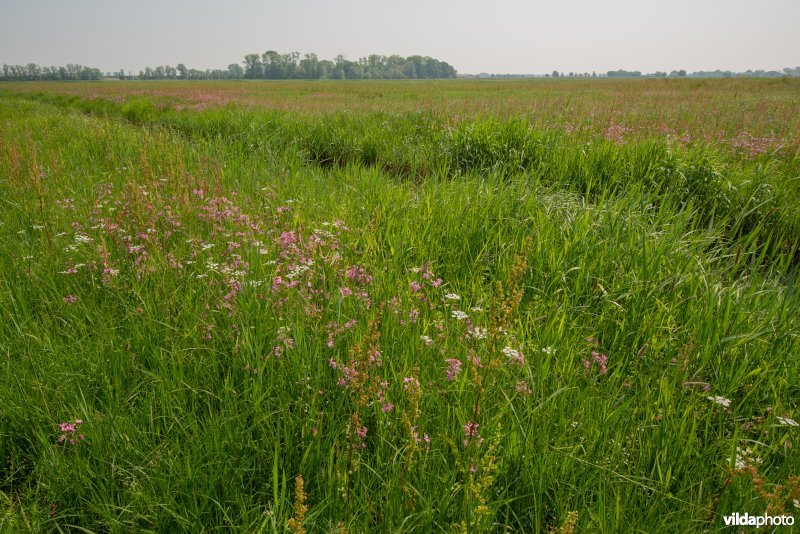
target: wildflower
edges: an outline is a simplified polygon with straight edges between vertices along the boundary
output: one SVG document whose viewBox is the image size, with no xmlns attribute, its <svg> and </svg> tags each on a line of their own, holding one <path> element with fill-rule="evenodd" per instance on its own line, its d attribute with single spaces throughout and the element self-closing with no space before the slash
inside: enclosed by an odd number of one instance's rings
<svg viewBox="0 0 800 534">
<path fill-rule="evenodd" d="M 449 293 L 445 294 L 444 298 L 448 300 L 452 300 L 457 301 L 461 300 L 461 298 L 458 294 L 452 293 Z"/>
<path fill-rule="evenodd" d="M 525 361 L 524 355 L 520 351 L 515 350 L 508 346 L 507 346 L 502 349 L 502 353 L 509 358 L 509 363 L 516 363 L 520 365 L 524 365 Z"/>
<path fill-rule="evenodd" d="M 297 240 L 297 236 L 296 236 L 295 232 L 291 231 L 289 232 L 282 232 L 279 239 L 281 244 L 282 248 L 287 248 L 294 244 Z"/>
<path fill-rule="evenodd" d="M 372 282 L 373 277 L 367 274 L 364 268 L 359 266 L 353 265 L 348 268 L 346 273 L 351 282 L 355 282 L 362 285 L 368 284 Z"/>
<path fill-rule="evenodd" d="M 777 419 L 779 424 L 783 426 L 791 426 L 796 427 L 800 426 L 797 422 L 787 417 L 783 416 L 778 416 Z"/>
<path fill-rule="evenodd" d="M 483 438 L 478 431 L 479 424 L 475 422 L 467 422 L 464 426 L 465 438 L 462 443 L 465 448 L 474 440 L 479 447 L 483 442 Z"/>
<path fill-rule="evenodd" d="M 58 443 L 69 443 L 70 445 L 74 445 L 86 439 L 83 433 L 78 433 L 78 427 L 83 423 L 83 419 L 76 419 L 71 422 L 64 422 L 60 423 L 59 428 L 61 434 L 58 439 Z M 77 434 L 77 440 L 75 439 Z"/>
<path fill-rule="evenodd" d="M 306 531 L 302 524 L 305 518 L 308 508 L 305 504 L 307 497 L 304 488 L 304 481 L 302 476 L 297 476 L 295 480 L 294 516 L 287 521 L 287 527 L 295 534 L 306 534 Z"/>
<path fill-rule="evenodd" d="M 749 448 L 741 449 L 737 447 L 736 451 L 735 464 L 736 469 L 743 469 L 750 465 L 764 463 L 762 458 L 753 456 L 753 451 Z"/>
<path fill-rule="evenodd" d="M 726 408 L 730 408 L 731 400 L 728 399 L 720 396 L 707 396 L 706 398 L 709 400 L 714 402 Z"/>
<path fill-rule="evenodd" d="M 462 364 L 460 360 L 454 358 L 450 358 L 445 360 L 448 365 L 446 372 L 446 376 L 448 381 L 453 381 L 458 373 L 460 372 Z"/>
<path fill-rule="evenodd" d="M 72 295 L 68 295 L 62 299 L 64 303 L 68 304 L 72 304 L 76 303 L 78 299 L 76 296 Z"/>
<path fill-rule="evenodd" d="M 463 320 L 468 319 L 468 315 L 464 312 L 459 310 L 452 310 L 451 315 L 452 318 L 459 320 Z"/>
<path fill-rule="evenodd" d="M 394 406 L 391 402 L 387 402 L 383 404 L 381 409 L 383 413 L 387 413 L 393 410 Z"/>
<path fill-rule="evenodd" d="M 555 349 L 551 348 L 553 347 L 548 346 L 541 349 L 541 352 L 546 355 L 551 356 L 555 355 Z"/>
<path fill-rule="evenodd" d="M 476 313 L 480 313 L 484 311 L 482 307 L 475 306 L 470 308 L 471 311 Z"/>
<path fill-rule="evenodd" d="M 518 381 L 515 385 L 515 391 L 518 393 L 525 394 L 529 394 L 530 390 L 527 384 L 523 381 Z"/>
<path fill-rule="evenodd" d="M 430 346 L 433 342 L 433 341 L 430 337 L 426 335 L 421 335 L 420 338 L 425 344 L 426 346 Z"/>
<path fill-rule="evenodd" d="M 408 391 L 420 391 L 420 383 L 416 377 L 404 377 L 403 380 L 404 385 L 404 389 Z"/>
<path fill-rule="evenodd" d="M 467 337 L 476 340 L 481 340 L 486 338 L 488 334 L 487 329 L 482 327 L 474 327 L 467 333 Z"/>
<path fill-rule="evenodd" d="M 607 373 L 607 357 L 605 354 L 601 354 L 595 351 L 591 351 L 591 359 L 582 360 L 587 374 L 594 363 L 598 364 L 598 370 L 599 374 L 603 375 Z"/>
<path fill-rule="evenodd" d="M 412 281 L 410 284 L 410 289 L 412 293 L 417 293 L 419 290 L 420 292 L 421 287 L 419 283 L 415 281 Z"/>
<path fill-rule="evenodd" d="M 467 437 L 471 437 L 476 434 L 479 427 L 478 423 L 471 422 L 467 422 L 464 426 L 465 433 Z"/>
</svg>

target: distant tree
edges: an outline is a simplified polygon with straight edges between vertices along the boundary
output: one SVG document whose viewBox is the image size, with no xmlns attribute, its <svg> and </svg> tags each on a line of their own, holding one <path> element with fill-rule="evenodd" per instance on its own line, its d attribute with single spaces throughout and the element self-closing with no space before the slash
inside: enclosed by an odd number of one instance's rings
<svg viewBox="0 0 800 534">
<path fill-rule="evenodd" d="M 552 77 L 554 78 L 558 78 L 560 75 L 558 71 L 556 70 L 555 69 L 552 73 Z"/>
<path fill-rule="evenodd" d="M 300 62 L 298 72 L 299 77 L 307 79 L 318 79 L 320 76 L 318 56 L 312 53 L 310 54 L 306 54 Z"/>
<path fill-rule="evenodd" d="M 253 79 L 264 78 L 264 66 L 260 56 L 257 54 L 246 54 L 244 61 L 245 66 L 244 69 L 244 78 Z"/>
<path fill-rule="evenodd" d="M 240 79 L 244 77 L 245 70 L 241 65 L 234 63 L 228 66 L 228 78 L 233 79 Z"/>
<path fill-rule="evenodd" d="M 607 74 L 608 77 L 641 77 L 641 71 L 627 71 L 622 69 L 615 71 L 608 71 Z"/>
</svg>

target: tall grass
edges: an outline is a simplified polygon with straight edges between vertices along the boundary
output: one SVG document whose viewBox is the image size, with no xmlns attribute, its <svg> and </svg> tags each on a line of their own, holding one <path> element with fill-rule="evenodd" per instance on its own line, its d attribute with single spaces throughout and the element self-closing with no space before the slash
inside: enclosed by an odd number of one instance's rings
<svg viewBox="0 0 800 534">
<path fill-rule="evenodd" d="M 383 112 L 300 115 L 227 107 L 195 111 L 166 108 L 148 96 L 122 102 L 8 94 L 0 101 L 0 349 L 4 387 L 0 392 L 0 521 L 3 530 L 192 531 L 226 528 L 242 531 L 484 531 L 545 531 L 573 522 L 586 531 L 683 531 L 721 528 L 724 513 L 795 513 L 798 496 L 798 339 L 796 157 L 765 152 L 750 158 L 705 142 L 688 146 L 651 136 L 622 139 L 543 129 L 523 119 L 472 118 L 448 125 L 444 114 Z"/>
</svg>

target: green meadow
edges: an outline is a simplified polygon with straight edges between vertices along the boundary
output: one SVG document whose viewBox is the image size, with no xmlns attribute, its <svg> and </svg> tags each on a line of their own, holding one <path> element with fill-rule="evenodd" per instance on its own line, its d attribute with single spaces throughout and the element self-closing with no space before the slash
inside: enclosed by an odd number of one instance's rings
<svg viewBox="0 0 800 534">
<path fill-rule="evenodd" d="M 0 505 L 0 532 L 712 532 L 725 530 L 723 515 L 800 515 L 800 83 L 796 80 L 606 80 L 323 82 L 176 82 L 7 83 L 0 86 Z"/>
</svg>

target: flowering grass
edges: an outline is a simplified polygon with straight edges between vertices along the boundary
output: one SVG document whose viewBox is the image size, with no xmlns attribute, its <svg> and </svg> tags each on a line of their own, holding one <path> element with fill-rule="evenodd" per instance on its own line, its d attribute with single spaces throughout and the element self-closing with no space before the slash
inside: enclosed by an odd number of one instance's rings
<svg viewBox="0 0 800 534">
<path fill-rule="evenodd" d="M 740 135 L 694 140 L 629 125 L 572 131 L 533 119 L 508 119 L 484 102 L 488 93 L 455 82 L 449 84 L 352 84 L 357 93 L 391 90 L 398 108 L 292 113 L 235 104 L 181 109 L 147 93 L 156 84 L 99 84 L 104 98 L 59 97 L 56 90 L 85 91 L 86 85 L 54 86 L 47 94 L 2 92 L 0 115 L 0 374 L 0 531 L 200 531 L 220 528 L 246 532 L 547 531 L 688 531 L 721 529 L 723 514 L 800 514 L 799 404 L 798 153 Z M 749 133 L 759 138 L 791 139 L 795 117 L 765 95 L 797 88 L 747 80 L 752 107 L 778 110 Z M 463 107 L 486 112 L 457 118 L 450 108 L 419 112 L 402 103 L 408 86 L 426 100 L 465 87 Z M 609 85 L 572 87 L 587 110 L 614 107 L 602 94 Z M 234 91 L 287 91 L 282 84 L 231 84 Z M 705 109 L 709 100 L 675 84 L 692 109 Z M 513 82 L 489 86 L 498 91 L 551 88 Z M 203 86 L 162 84 L 169 91 Z M 640 87 L 614 81 L 625 94 Z M 144 92 L 130 101 L 128 87 Z"/>
</svg>

